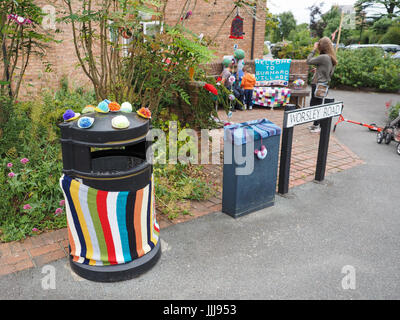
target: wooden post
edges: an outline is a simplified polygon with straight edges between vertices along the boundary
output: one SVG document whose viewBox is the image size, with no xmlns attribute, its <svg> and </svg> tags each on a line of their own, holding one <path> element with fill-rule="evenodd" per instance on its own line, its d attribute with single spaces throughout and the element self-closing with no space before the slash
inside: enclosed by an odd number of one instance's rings
<svg viewBox="0 0 400 320">
<path fill-rule="evenodd" d="M 340 41 L 341 33 L 342 24 L 344 15 L 344 11 L 342 11 L 341 16 L 340 24 L 339 29 L 337 41 L 336 46 L 336 51 L 335 49 L 336 53 L 337 53 L 339 46 Z"/>
</svg>

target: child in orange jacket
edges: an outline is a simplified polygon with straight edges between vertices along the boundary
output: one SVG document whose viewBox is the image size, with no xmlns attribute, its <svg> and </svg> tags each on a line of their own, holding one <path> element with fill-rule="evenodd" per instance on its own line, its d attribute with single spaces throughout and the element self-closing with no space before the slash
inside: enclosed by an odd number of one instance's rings
<svg viewBox="0 0 400 320">
<path fill-rule="evenodd" d="M 255 86 L 256 80 L 254 75 L 250 73 L 250 67 L 248 66 L 243 67 L 244 75 L 242 79 L 241 86 L 244 89 L 245 103 L 250 111 L 251 110 L 253 105 L 252 99 L 254 86 Z"/>
</svg>

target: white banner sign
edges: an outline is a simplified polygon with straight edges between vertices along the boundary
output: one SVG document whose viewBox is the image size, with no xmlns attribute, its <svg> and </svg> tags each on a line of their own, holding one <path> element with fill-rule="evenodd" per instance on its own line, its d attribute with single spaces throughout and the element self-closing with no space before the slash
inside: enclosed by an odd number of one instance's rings
<svg viewBox="0 0 400 320">
<path fill-rule="evenodd" d="M 335 102 L 337 103 L 332 103 L 304 108 L 296 110 L 290 111 L 285 112 L 284 127 L 288 128 L 305 123 L 318 120 L 341 115 L 343 106 L 343 102 Z"/>
</svg>

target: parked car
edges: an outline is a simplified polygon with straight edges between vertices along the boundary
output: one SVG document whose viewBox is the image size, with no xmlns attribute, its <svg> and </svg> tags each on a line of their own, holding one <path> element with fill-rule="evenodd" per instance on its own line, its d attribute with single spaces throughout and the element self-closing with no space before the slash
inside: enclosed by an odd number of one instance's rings
<svg viewBox="0 0 400 320">
<path fill-rule="evenodd" d="M 342 43 L 340 43 L 338 47 L 340 49 L 344 49 L 345 47 L 346 46 Z M 333 43 L 333 47 L 336 48 L 336 43 Z"/>
<path fill-rule="evenodd" d="M 400 51 L 391 56 L 391 58 L 396 59 L 400 59 Z"/>
<path fill-rule="evenodd" d="M 392 44 L 352 44 L 345 47 L 346 49 L 355 50 L 353 49 L 372 48 L 379 48 L 383 49 L 386 53 L 394 53 L 400 51 L 400 45 Z"/>
<path fill-rule="evenodd" d="M 381 45 L 383 49 L 387 52 L 396 53 L 400 51 L 400 45 L 392 44 L 383 44 Z"/>
</svg>

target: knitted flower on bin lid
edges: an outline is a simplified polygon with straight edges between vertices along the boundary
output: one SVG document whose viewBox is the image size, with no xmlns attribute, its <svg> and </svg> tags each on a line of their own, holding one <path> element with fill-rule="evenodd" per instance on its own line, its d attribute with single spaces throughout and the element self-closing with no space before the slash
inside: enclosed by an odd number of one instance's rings
<svg viewBox="0 0 400 320">
<path fill-rule="evenodd" d="M 80 113 L 75 113 L 73 110 L 69 109 L 68 110 L 67 109 L 63 115 L 63 118 L 65 122 L 76 120 L 78 117 L 79 119 Z"/>
<path fill-rule="evenodd" d="M 94 121 L 94 118 L 88 117 L 83 117 L 79 119 L 77 124 L 79 128 L 85 129 L 89 128 L 93 125 Z"/>
<path fill-rule="evenodd" d="M 137 111 L 137 114 L 142 117 L 148 119 L 152 118 L 151 117 L 151 111 L 147 108 L 142 107 L 142 108 Z"/>
<path fill-rule="evenodd" d="M 124 129 L 129 127 L 129 121 L 127 117 L 122 115 L 118 116 L 117 116 L 112 119 L 112 127 L 118 129 Z"/>
<path fill-rule="evenodd" d="M 109 111 L 108 103 L 105 101 L 103 101 L 98 104 L 98 105 L 95 109 L 97 112 L 102 113 L 108 113 Z"/>
<path fill-rule="evenodd" d="M 127 102 L 125 102 L 121 104 L 121 106 L 120 111 L 123 112 L 128 113 L 132 112 L 133 108 L 132 110 L 132 106 L 131 103 Z"/>
<path fill-rule="evenodd" d="M 116 112 L 120 111 L 121 107 L 117 102 L 112 102 L 108 104 L 109 110 L 112 112 Z"/>
<path fill-rule="evenodd" d="M 91 105 L 87 105 L 87 107 L 86 105 L 82 111 L 82 114 L 91 113 L 95 112 L 95 107 Z"/>
</svg>

